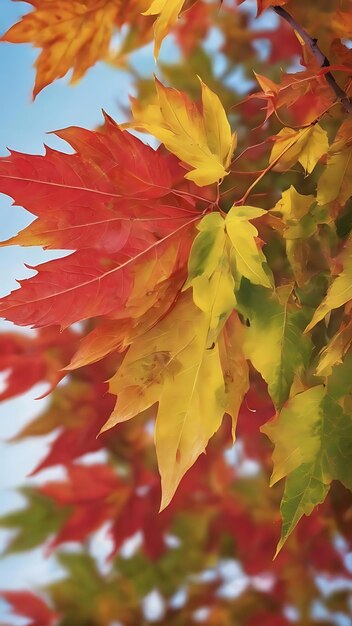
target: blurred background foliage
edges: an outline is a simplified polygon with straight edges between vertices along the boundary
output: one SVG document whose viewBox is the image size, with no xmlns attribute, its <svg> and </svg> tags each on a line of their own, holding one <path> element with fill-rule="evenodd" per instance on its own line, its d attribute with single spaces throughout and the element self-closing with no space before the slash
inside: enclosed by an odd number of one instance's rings
<svg viewBox="0 0 352 626">
<path fill-rule="evenodd" d="M 351 624 L 351 569 L 352 495 L 336 482 L 326 502 L 300 523 L 277 558 L 272 561 L 280 531 L 281 483 L 270 489 L 271 445 L 258 429 L 274 412 L 264 384 L 257 373 L 251 371 L 252 385 L 240 411 L 237 442 L 232 448 L 230 420 L 226 421 L 207 449 L 183 480 L 170 506 L 159 515 L 160 487 L 153 441 L 153 409 L 97 438 L 115 403 L 103 381 L 110 379 L 116 368 L 116 357 L 111 357 L 71 373 L 52 391 L 42 413 L 28 422 L 14 438 L 14 442 L 51 435 L 49 447 L 33 468 L 34 476 L 50 468 L 62 468 L 55 476 L 21 488 L 24 506 L 1 517 L 0 525 L 8 531 L 4 556 L 20 552 L 30 565 L 31 551 L 39 546 L 57 562 L 60 574 L 39 589 L 29 585 L 25 591 L 3 589 L 2 596 L 23 624 L 34 626 L 141 626 L 153 623 L 170 626 L 205 624 L 211 626 L 263 626 Z M 270 11 L 255 19 L 255 4 L 249 1 L 238 7 L 233 1 L 188 1 L 157 67 L 140 62 L 141 42 L 151 59 L 152 20 L 138 17 L 118 30 L 106 60 L 110 69 L 104 80 L 108 84 L 116 67 L 121 81 L 116 93 L 127 86 L 141 105 L 156 98 L 152 70 L 166 83 L 188 92 L 193 99 L 199 100 L 199 77 L 220 96 L 233 127 L 238 131 L 240 158 L 233 165 L 233 174 L 227 178 L 221 206 L 226 212 L 267 164 L 272 145 L 270 137 L 280 131 L 283 122 L 292 126 L 313 121 L 327 86 L 320 80 L 318 102 L 290 101 L 293 87 L 278 95 L 276 115 L 265 118 L 272 102 L 257 82 L 254 72 L 280 84 L 289 81 L 285 72 L 307 71 L 300 63 L 301 47 L 291 28 Z M 69 362 L 88 326 L 82 325 L 64 332 L 43 330 L 27 335 L 4 331 L 0 339 L 0 370 L 6 373 L 0 397 L 4 402 L 46 382 L 49 389 L 57 384 L 57 372 Z M 295 15 L 317 39 L 332 61 L 339 62 L 343 51 L 336 45 L 328 17 L 333 2 L 321 0 L 310 5 L 304 0 L 294 0 Z M 271 209 L 280 198 L 279 190 L 294 184 L 306 195 L 314 187 L 314 175 L 306 180 L 293 170 L 286 173 L 269 172 L 251 196 L 251 203 Z M 272 238 L 269 254 L 271 266 L 278 274 L 287 272 L 281 240 Z M 327 229 L 326 236 L 331 246 L 351 230 L 349 206 L 339 218 L 337 232 Z M 316 241 L 315 253 L 307 267 L 326 264 L 324 242 L 309 223 Z M 129 119 L 128 103 L 120 100 L 120 119 Z M 332 135 L 337 123 L 332 112 L 325 126 Z M 1 624 L 14 623 L 8 611 Z"/>
</svg>

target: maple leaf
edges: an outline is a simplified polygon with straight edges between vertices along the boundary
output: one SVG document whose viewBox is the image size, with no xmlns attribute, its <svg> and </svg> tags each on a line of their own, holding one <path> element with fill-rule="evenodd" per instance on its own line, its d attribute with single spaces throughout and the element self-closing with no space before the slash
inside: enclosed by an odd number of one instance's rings
<svg viewBox="0 0 352 626">
<path fill-rule="evenodd" d="M 0 372 L 7 374 L 4 383 L 4 388 L 0 393 L 0 400 L 5 400 L 27 392 L 36 384 L 45 382 L 49 384 L 49 390 L 55 387 L 63 375 L 59 370 L 72 355 L 78 340 L 72 332 L 68 330 L 60 334 L 56 328 L 43 330 L 37 337 L 29 337 L 7 333 L 0 336 Z"/>
<path fill-rule="evenodd" d="M 290 303 L 291 286 L 284 286 L 277 289 L 276 293 L 243 283 L 237 295 L 238 309 L 249 322 L 249 326 L 246 330 L 243 349 L 246 356 L 260 373 L 268 384 L 268 389 L 275 406 L 281 407 L 289 397 L 291 388 L 296 377 L 302 376 L 304 370 L 308 363 L 312 348 L 309 338 L 303 335 L 303 331 L 311 314 L 310 310 L 297 308 Z"/>
<path fill-rule="evenodd" d="M 327 376 L 331 375 L 333 366 L 339 363 L 342 363 L 344 358 L 351 348 L 352 342 L 352 320 L 345 324 L 344 324 L 321 351 L 319 355 L 319 362 L 317 366 L 316 372 L 318 376 Z"/>
<path fill-rule="evenodd" d="M 110 391 L 118 396 L 116 408 L 103 430 L 136 415 L 159 401 L 155 435 L 159 468 L 162 478 L 163 495 L 161 509 L 168 505 L 182 477 L 204 450 L 209 439 L 220 426 L 227 404 L 227 396 L 220 359 L 218 343 L 209 346 L 209 334 L 211 323 L 211 306 L 206 313 L 195 307 L 188 294 L 185 294 L 167 317 L 132 345 L 117 373 L 110 382 Z"/>
<path fill-rule="evenodd" d="M 228 170 L 233 152 L 236 146 L 237 138 L 236 133 L 232 134 L 226 114 L 218 96 L 213 92 L 200 80 L 202 92 L 202 111 L 193 103 L 186 94 L 171 88 L 166 88 L 157 78 L 155 81 L 158 100 L 158 104 L 149 105 L 141 109 L 138 102 L 132 100 L 132 109 L 135 127 L 149 132 L 162 142 L 174 154 L 183 162 L 194 169 L 185 174 L 185 178 L 193 181 L 199 186 L 205 186 L 219 181 L 228 175 Z"/>
<path fill-rule="evenodd" d="M 110 353 L 116 351 L 122 352 L 135 340 L 165 316 L 174 303 L 176 294 L 181 290 L 187 274 L 183 269 L 175 271 L 166 281 L 162 275 L 159 280 L 160 266 L 157 259 L 150 265 L 152 270 L 158 273 L 153 277 L 155 281 L 153 288 L 148 294 L 144 294 L 144 273 L 140 271 L 138 285 L 140 292 L 136 289 L 136 298 L 131 297 L 125 307 L 120 320 L 104 320 L 97 324 L 96 328 L 85 336 L 82 340 L 70 363 L 65 369 L 72 370 L 100 360 Z"/>
<path fill-rule="evenodd" d="M 62 552 L 57 557 L 59 565 L 66 573 L 66 577 L 55 581 L 48 585 L 47 589 L 54 604 L 72 623 L 83 624 L 92 621 L 102 626 L 107 626 L 118 619 L 128 620 L 133 612 L 130 603 L 132 593 L 131 588 L 126 580 L 117 583 L 117 578 L 113 576 L 108 581 L 100 571 L 93 556 L 83 552 L 73 553 Z"/>
<path fill-rule="evenodd" d="M 343 398 L 350 386 L 352 360 L 350 354 L 343 364 L 335 367 L 326 387 L 320 384 L 291 398 L 278 416 L 260 430 L 268 435 L 275 445 L 273 456 L 274 468 L 271 480 L 272 484 L 287 476 L 285 491 L 281 507 L 283 522 L 282 533 L 277 552 L 281 549 L 285 541 L 303 515 L 309 515 L 317 504 L 323 502 L 328 492 L 331 481 L 338 478 L 348 489 L 352 488 L 349 469 L 350 443 L 352 435 L 352 418 L 347 405 L 344 411 Z"/>
<path fill-rule="evenodd" d="M 220 358 L 224 375 L 225 389 L 227 397 L 227 404 L 225 410 L 232 418 L 232 438 L 235 442 L 237 427 L 237 419 L 242 402 L 249 389 L 249 367 L 243 351 L 245 336 L 245 327 L 242 325 L 236 312 L 235 312 L 228 318 L 223 332 L 219 339 Z"/>
<path fill-rule="evenodd" d="M 280 108 L 290 113 L 295 124 L 304 125 L 315 123 L 333 103 L 333 96 L 323 76 L 317 75 L 316 67 L 299 72 L 298 75 L 292 74 L 283 74 L 279 85 L 268 77 L 255 73 L 255 76 L 263 92 L 251 94 L 248 96 L 247 100 L 257 99 L 262 100 L 266 103 L 266 120 L 270 118 L 272 114 L 282 115 Z"/>
<path fill-rule="evenodd" d="M 52 611 L 44 600 L 38 596 L 28 591 L 1 591 L 0 595 L 5 601 L 9 603 L 16 612 L 17 615 L 23 616 L 29 619 L 28 626 L 50 626 L 59 619 L 59 614 Z"/>
<path fill-rule="evenodd" d="M 0 527 L 10 530 L 14 533 L 5 550 L 5 555 L 15 554 L 34 549 L 44 543 L 53 533 L 57 533 L 67 517 L 67 512 L 58 506 L 46 496 L 29 488 L 21 488 L 21 494 L 25 499 L 27 504 L 26 508 L 9 513 L 0 518 Z"/>
<path fill-rule="evenodd" d="M 39 490 L 43 495 L 52 499 L 57 505 L 66 507 L 68 511 L 65 521 L 50 543 L 50 549 L 62 543 L 69 541 L 82 541 L 114 516 L 115 511 L 123 505 L 127 497 L 126 488 L 121 482 L 112 468 L 105 465 L 92 465 L 86 466 L 76 464 L 67 466 L 67 482 L 48 482 Z"/>
<path fill-rule="evenodd" d="M 21 283 L 22 288 L 1 301 L 2 312 L 18 324 L 40 326 L 58 324 L 64 327 L 74 322 L 99 315 L 110 314 L 117 317 L 127 304 L 129 297 L 135 298 L 139 275 L 143 295 L 148 280 L 151 294 L 156 283 L 169 278 L 185 263 L 193 225 L 199 214 L 186 190 L 185 202 L 160 201 L 171 193 L 171 181 L 182 179 L 182 171 L 175 158 L 159 150 L 155 151 L 125 131 L 121 130 L 107 117 L 104 129 L 99 134 L 74 128 L 57 133 L 79 151 L 71 156 L 50 150 L 42 157 L 15 154 L 0 161 L 0 189 L 36 215 L 38 219 L 6 244 L 18 243 L 77 250 L 72 255 L 37 266 L 37 276 Z M 150 269 L 150 263 L 157 265 L 157 271 L 153 273 Z M 148 209 L 148 198 L 153 200 Z M 147 265 L 149 275 L 144 269 Z"/>
<path fill-rule="evenodd" d="M 280 214 L 282 222 L 278 227 L 284 238 L 285 242 L 287 258 L 291 266 L 294 277 L 298 285 L 303 287 L 307 282 L 311 276 L 309 269 L 308 259 L 310 252 L 310 238 L 317 234 L 319 237 L 319 232 L 318 228 L 319 224 L 328 223 L 330 219 L 325 207 L 317 207 L 315 195 L 305 195 L 298 193 L 295 188 L 292 186 L 282 193 L 282 197 L 273 209 L 269 213 L 273 215 Z"/>
<path fill-rule="evenodd" d="M 352 284 L 351 280 L 352 276 L 352 257 L 351 253 L 352 241 L 350 237 L 343 254 L 343 270 L 332 283 L 325 298 L 316 310 L 311 321 L 307 327 L 306 332 L 310 330 L 329 313 L 334 309 L 342 306 L 352 299 Z"/>
<path fill-rule="evenodd" d="M 352 176 L 352 156 L 351 139 L 352 123 L 350 119 L 346 119 L 341 125 L 336 135 L 335 139 L 328 152 L 328 157 L 325 171 L 319 178 L 317 190 L 317 200 L 320 205 L 324 205 L 334 201 L 338 202 L 341 206 L 345 204 L 352 194 L 352 186 L 351 182 Z"/>
<path fill-rule="evenodd" d="M 157 59 L 163 39 L 164 39 L 176 21 L 186 0 L 150 0 L 150 7 L 142 14 L 147 15 L 158 15 L 154 25 L 154 57 Z"/>
<path fill-rule="evenodd" d="M 253 283 L 269 288 L 273 286 L 270 275 L 264 271 L 263 263 L 266 263 L 266 258 L 256 242 L 258 235 L 256 227 L 252 224 L 250 220 L 260 217 L 266 213 L 264 210 L 253 207 L 241 206 L 243 207 L 233 207 L 228 214 L 226 218 L 226 229 L 233 248 L 237 271 L 240 277 L 245 277 Z"/>
<path fill-rule="evenodd" d="M 43 49 L 36 62 L 37 75 L 33 93 L 34 97 L 45 87 L 58 78 L 65 76 L 69 69 L 73 68 L 71 83 L 78 81 L 92 65 L 107 55 L 118 14 L 121 9 L 121 4 L 119 0 L 27 0 L 33 7 L 33 11 L 23 16 L 21 21 L 11 27 L 2 37 L 3 41 L 14 43 L 29 43 Z"/>
<path fill-rule="evenodd" d="M 226 221 L 216 212 L 204 217 L 198 226 L 199 232 L 192 246 L 189 262 L 189 277 L 184 289 L 192 286 L 195 308 L 186 296 L 180 299 L 174 308 L 165 319 L 133 343 L 117 373 L 110 381 L 110 391 L 118 396 L 116 408 L 103 430 L 137 415 L 155 403 L 159 403 L 156 426 L 156 446 L 163 487 L 162 509 L 168 504 L 182 477 L 203 450 L 212 434 L 219 428 L 224 412 L 228 409 L 232 416 L 235 427 L 238 410 L 248 386 L 248 372 L 241 349 L 240 340 L 229 342 L 232 330 L 229 326 L 226 343 L 222 345 L 223 365 L 228 368 L 229 364 L 237 364 L 235 371 L 227 372 L 227 386 L 224 379 L 218 341 L 219 334 L 236 305 L 234 293 L 235 284 L 230 269 L 229 250 L 232 238 L 226 234 Z M 258 216 L 258 212 L 239 212 L 238 220 L 245 220 L 245 215 Z M 174 396 L 182 388 L 182 395 Z M 245 248 L 246 240 L 240 244 Z M 250 229 L 249 236 L 254 237 Z"/>
<path fill-rule="evenodd" d="M 269 162 L 274 165 L 275 171 L 285 171 L 289 169 L 299 160 L 306 173 L 310 174 L 313 170 L 320 158 L 327 153 L 329 147 L 327 133 L 317 123 L 297 131 L 289 128 L 283 128 L 275 137 L 275 143 L 271 153 Z"/>
<path fill-rule="evenodd" d="M 288 190 L 284 191 L 281 198 L 271 212 L 275 213 L 278 212 L 282 217 L 284 224 L 283 236 L 287 241 L 304 238 L 308 237 L 316 231 L 317 223 L 314 219 L 314 210 L 310 211 L 315 202 L 315 197 L 312 195 L 305 195 L 298 193 L 295 187 L 291 186 Z"/>
</svg>

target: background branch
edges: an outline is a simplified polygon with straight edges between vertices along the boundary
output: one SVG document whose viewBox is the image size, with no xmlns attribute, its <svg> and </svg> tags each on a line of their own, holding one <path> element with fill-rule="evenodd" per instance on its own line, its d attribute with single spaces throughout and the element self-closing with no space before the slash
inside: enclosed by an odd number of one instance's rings
<svg viewBox="0 0 352 626">
<path fill-rule="evenodd" d="M 282 7 L 278 6 L 273 7 L 274 12 L 287 22 L 300 36 L 304 42 L 308 45 L 321 67 L 329 67 L 330 63 L 328 58 L 324 54 L 319 47 L 316 39 L 311 37 L 306 31 L 294 18 L 289 12 Z M 339 86 L 331 72 L 326 72 L 325 78 L 332 90 L 347 112 L 352 114 L 352 104 L 350 99 L 344 90 Z"/>
</svg>

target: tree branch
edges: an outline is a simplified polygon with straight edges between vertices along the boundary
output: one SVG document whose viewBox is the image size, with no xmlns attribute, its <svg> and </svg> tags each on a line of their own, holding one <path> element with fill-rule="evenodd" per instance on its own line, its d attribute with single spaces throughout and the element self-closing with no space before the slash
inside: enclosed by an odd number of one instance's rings
<svg viewBox="0 0 352 626">
<path fill-rule="evenodd" d="M 273 6 L 274 12 L 287 22 L 300 36 L 304 42 L 308 45 L 321 67 L 329 67 L 330 63 L 328 58 L 324 54 L 319 47 L 316 39 L 311 37 L 299 23 L 294 18 L 290 13 L 280 6 Z M 331 72 L 327 72 L 324 76 L 331 89 L 344 108 L 348 113 L 352 114 L 352 102 L 344 90 L 339 86 Z"/>
</svg>

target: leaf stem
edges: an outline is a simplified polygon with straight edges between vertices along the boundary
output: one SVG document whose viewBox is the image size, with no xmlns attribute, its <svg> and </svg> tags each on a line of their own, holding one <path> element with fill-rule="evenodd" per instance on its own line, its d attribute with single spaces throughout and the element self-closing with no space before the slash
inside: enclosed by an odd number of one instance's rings
<svg viewBox="0 0 352 626">
<path fill-rule="evenodd" d="M 273 6 L 274 12 L 287 22 L 300 36 L 304 42 L 308 45 L 319 64 L 321 68 L 330 66 L 329 59 L 324 54 L 318 46 L 317 39 L 310 36 L 307 32 L 295 19 L 287 10 L 280 6 Z M 346 111 L 350 114 L 352 113 L 352 103 L 346 92 L 338 85 L 331 71 L 325 72 L 325 78 L 330 87 Z"/>
</svg>

